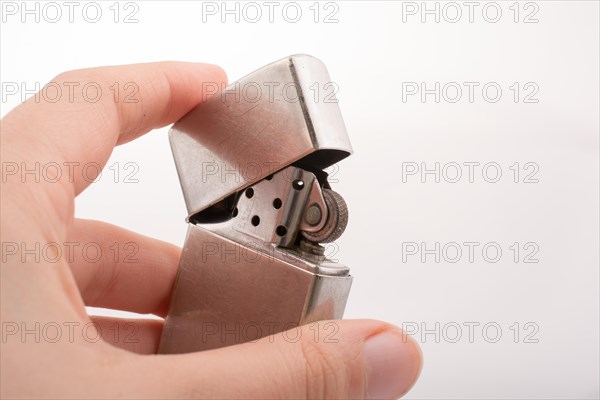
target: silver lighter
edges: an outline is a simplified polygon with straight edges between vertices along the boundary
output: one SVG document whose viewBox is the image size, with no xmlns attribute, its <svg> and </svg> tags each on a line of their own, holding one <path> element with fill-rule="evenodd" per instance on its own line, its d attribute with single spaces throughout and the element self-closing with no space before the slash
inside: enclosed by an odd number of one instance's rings
<svg viewBox="0 0 600 400">
<path fill-rule="evenodd" d="M 331 189 L 325 169 L 350 155 L 352 150 L 337 102 L 332 96 L 317 96 L 314 89 L 332 86 L 326 67 L 316 58 L 305 55 L 294 55 L 268 65 L 219 91 L 176 123 L 170 131 L 170 141 L 187 207 L 189 228 L 158 353 L 183 353 L 210 349 L 249 341 L 315 321 L 342 318 L 352 281 L 348 267 L 327 259 L 320 243 L 332 242 L 344 232 L 348 219 L 347 207 L 342 197 Z"/>
</svg>

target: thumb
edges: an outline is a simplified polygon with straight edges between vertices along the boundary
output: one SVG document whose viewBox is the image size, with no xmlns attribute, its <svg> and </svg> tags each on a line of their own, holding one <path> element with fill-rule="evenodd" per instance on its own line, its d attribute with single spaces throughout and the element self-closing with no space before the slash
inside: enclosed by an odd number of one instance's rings
<svg viewBox="0 0 600 400">
<path fill-rule="evenodd" d="M 322 321 L 263 338 L 255 342 L 198 353 L 154 357 L 152 362 L 144 365 L 143 378 L 145 382 L 151 382 L 152 393 L 161 397 L 226 398 L 287 398 L 330 399 L 353 398 L 387 399 L 400 397 L 408 391 L 418 378 L 421 367 L 421 353 L 417 344 L 397 327 L 382 322 L 369 320 L 344 320 L 340 321 Z"/>
</svg>

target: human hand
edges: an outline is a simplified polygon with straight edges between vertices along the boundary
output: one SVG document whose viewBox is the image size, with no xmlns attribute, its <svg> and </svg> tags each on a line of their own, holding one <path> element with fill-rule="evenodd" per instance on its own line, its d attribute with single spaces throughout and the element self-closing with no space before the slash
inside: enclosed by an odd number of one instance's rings
<svg viewBox="0 0 600 400">
<path fill-rule="evenodd" d="M 382 322 L 367 320 L 334 321 L 338 330 L 335 343 L 320 340 L 325 334 L 315 335 L 314 329 L 323 329 L 325 324 L 299 328 L 301 339 L 292 343 L 281 333 L 250 343 L 203 352 L 179 355 L 155 355 L 163 321 L 91 317 L 86 314 L 85 305 L 162 316 L 166 314 L 180 254 L 180 248 L 105 223 L 74 218 L 74 199 L 91 183 L 80 174 L 67 174 L 69 166 L 96 163 L 104 167 L 115 145 L 126 143 L 151 130 L 176 121 L 204 99 L 202 82 L 225 82 L 226 76 L 217 66 L 169 62 L 79 70 L 59 75 L 52 81 L 61 85 L 94 83 L 99 85 L 104 93 L 96 103 L 75 94 L 74 98 L 62 97 L 54 103 L 30 99 L 10 112 L 1 122 L 2 189 L 1 346 L 1 398 L 102 398 L 392 398 L 400 396 L 410 389 L 420 373 L 421 356 L 417 345 L 398 328 Z M 92 261 L 80 256 L 71 257 L 65 246 L 69 243 L 95 243 L 102 250 L 100 259 Z M 115 243 L 136 243 L 138 263 L 127 263 L 113 257 L 110 246 Z M 114 98 L 110 87 L 116 84 L 122 87 L 129 82 L 137 82 L 136 102 L 124 102 L 124 90 Z M 23 175 L 23 170 L 35 165 L 59 166 L 60 177 L 49 167 L 46 172 L 53 176 L 40 178 L 31 173 Z M 136 340 L 128 341 L 113 332 L 130 332 L 132 326 Z"/>
</svg>

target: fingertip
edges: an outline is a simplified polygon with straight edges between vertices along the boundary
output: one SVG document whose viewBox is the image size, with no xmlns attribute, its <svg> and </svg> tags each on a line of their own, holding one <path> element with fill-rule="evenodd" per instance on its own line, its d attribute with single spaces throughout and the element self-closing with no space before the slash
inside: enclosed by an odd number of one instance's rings
<svg viewBox="0 0 600 400">
<path fill-rule="evenodd" d="M 209 83 L 216 84 L 223 88 L 228 84 L 228 78 L 227 74 L 224 69 L 220 66 L 216 64 L 200 62 L 179 62 L 173 61 L 172 63 L 181 65 L 184 64 L 189 66 L 194 69 L 197 74 L 198 79 L 205 84 Z"/>
<path fill-rule="evenodd" d="M 206 101 L 213 95 L 225 89 L 227 82 L 227 75 L 223 68 L 215 64 L 195 62 L 168 61 L 160 63 L 159 68 L 163 77 L 168 84 L 169 90 L 164 90 L 163 95 L 168 94 L 168 101 L 163 108 L 163 117 L 155 128 L 177 122 L 182 117 L 193 108 Z"/>
<path fill-rule="evenodd" d="M 366 393 L 368 399 L 389 399 L 401 397 L 413 387 L 421 373 L 423 356 L 420 348 L 416 341 L 399 328 L 394 326 L 385 324 L 377 331 L 366 339 L 363 348 L 363 353 L 365 373 Z"/>
<path fill-rule="evenodd" d="M 202 67 L 209 69 L 213 75 L 217 78 L 216 81 L 221 82 L 225 84 L 228 84 L 228 77 L 226 72 L 223 68 L 218 65 L 214 64 L 207 64 L 205 63 L 200 65 L 204 66 Z"/>
<path fill-rule="evenodd" d="M 408 380 L 409 384 L 404 391 L 400 393 L 397 397 L 401 397 L 413 388 L 420 376 L 423 368 L 423 355 L 422 348 L 414 338 L 398 327 L 395 332 L 402 337 L 405 342 L 406 350 L 409 355 L 407 360 L 410 360 L 412 366 L 411 373 Z"/>
</svg>

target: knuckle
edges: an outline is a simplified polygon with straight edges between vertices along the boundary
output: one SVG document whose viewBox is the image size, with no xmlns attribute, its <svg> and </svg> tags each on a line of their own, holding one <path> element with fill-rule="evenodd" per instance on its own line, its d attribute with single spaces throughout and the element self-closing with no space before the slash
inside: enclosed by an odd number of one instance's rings
<svg viewBox="0 0 600 400">
<path fill-rule="evenodd" d="M 72 104 L 77 104 L 94 105 L 97 103 L 102 103 L 102 99 L 106 97 L 106 88 L 103 84 L 104 74 L 99 67 L 95 69 L 82 69 L 65 71 L 59 74 L 46 84 L 43 90 L 52 93 L 49 97 L 53 97 L 48 102 L 58 102 Z"/>
<path fill-rule="evenodd" d="M 52 81 L 59 82 L 66 82 L 73 81 L 79 79 L 80 75 L 80 70 L 69 70 L 60 73 L 53 78 Z"/>
<path fill-rule="evenodd" d="M 312 399 L 343 398 L 347 397 L 348 392 L 347 387 L 348 375 L 345 363 L 342 357 L 338 352 L 325 348 L 324 344 L 307 336 L 300 341 L 301 356 L 305 365 L 304 372 L 306 398 Z"/>
</svg>

